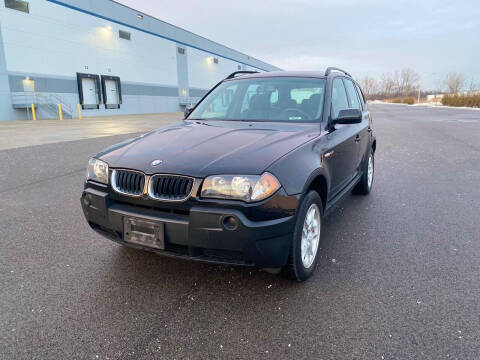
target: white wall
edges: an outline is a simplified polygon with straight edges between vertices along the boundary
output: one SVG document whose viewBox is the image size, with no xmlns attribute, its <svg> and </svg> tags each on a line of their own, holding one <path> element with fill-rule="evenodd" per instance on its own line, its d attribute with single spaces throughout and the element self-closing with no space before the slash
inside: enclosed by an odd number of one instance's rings
<svg viewBox="0 0 480 360">
<path fill-rule="evenodd" d="M 189 32 L 145 15 L 143 20 L 139 19 L 135 11 L 108 0 L 65 0 L 64 6 L 45 0 L 29 0 L 29 14 L 5 8 L 4 3 L 0 0 L 0 23 L 5 62 L 0 62 L 0 101 L 5 108 L 11 101 L 10 92 L 20 95 L 23 91 L 20 82 L 29 75 L 35 82 L 36 91 L 54 95 L 56 100 L 72 108 L 75 114 L 79 98 L 76 86 L 76 72 L 117 76 L 121 77 L 123 103 L 120 109 L 105 109 L 104 104 L 100 105 L 100 109 L 84 110 L 84 116 L 180 111 L 180 104 L 177 92 L 178 87 L 204 90 L 209 89 L 232 72 L 249 68 L 240 61 L 273 70 L 272 66 Z M 25 109 L 11 109 L 0 114 L 0 120 L 7 120 L 21 116 Z M 177 63 L 177 40 L 191 45 L 179 45 L 186 48 L 186 57 Z M 119 39 L 118 30 L 123 30 L 131 33 L 131 40 Z M 146 30 L 140 31 L 114 22 L 123 22 Z M 213 53 L 220 54 L 238 61 L 229 60 Z M 103 20 L 101 16 L 112 19 L 112 21 Z M 149 34 L 144 31 L 151 31 L 159 36 Z M 71 9 L 67 6 L 74 6 L 80 10 Z M 218 58 L 219 63 L 215 64 L 213 58 Z M 160 36 L 168 36 L 171 40 L 164 39 Z M 195 97 L 202 93 L 197 91 Z"/>
<path fill-rule="evenodd" d="M 242 64 L 224 58 L 218 57 L 219 63 L 217 64 L 213 63 L 214 56 L 208 53 L 189 47 L 188 50 L 188 72 L 189 86 L 194 88 L 209 89 L 221 80 L 233 72 L 238 71 L 238 65 Z"/>
<path fill-rule="evenodd" d="M 4 40 L 7 71 L 12 72 L 75 77 L 77 72 L 100 74 L 109 74 L 121 77 L 122 81 L 128 81 L 177 86 L 176 46 L 173 42 L 126 27 L 64 7 L 53 4 L 44 0 L 30 0 L 30 15 L 7 8 L 0 4 L 0 18 Z M 120 39 L 118 35 L 119 28 L 131 33 L 131 41 Z"/>
</svg>

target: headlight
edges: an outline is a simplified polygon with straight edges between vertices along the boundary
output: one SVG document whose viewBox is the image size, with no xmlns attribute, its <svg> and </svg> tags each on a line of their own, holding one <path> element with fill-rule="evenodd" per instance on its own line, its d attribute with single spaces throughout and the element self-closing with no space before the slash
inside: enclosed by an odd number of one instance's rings
<svg viewBox="0 0 480 360">
<path fill-rule="evenodd" d="M 108 164 L 100 160 L 93 158 L 91 159 L 90 159 L 87 166 L 86 179 L 106 184 L 108 184 Z"/>
<path fill-rule="evenodd" d="M 251 176 L 229 175 L 218 175 L 207 177 L 204 181 L 201 192 L 201 197 L 206 198 L 214 198 L 240 200 L 248 202 L 260 201 L 270 196 L 278 190 L 281 186 L 278 180 L 272 175 L 268 173 L 265 173 L 261 176 Z"/>
</svg>

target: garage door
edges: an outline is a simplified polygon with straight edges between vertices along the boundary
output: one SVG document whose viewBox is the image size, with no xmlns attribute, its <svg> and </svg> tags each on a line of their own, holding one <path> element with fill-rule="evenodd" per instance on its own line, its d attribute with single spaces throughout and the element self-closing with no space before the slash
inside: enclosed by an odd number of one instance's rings
<svg viewBox="0 0 480 360">
<path fill-rule="evenodd" d="M 117 81 L 113 80 L 105 80 L 105 84 L 106 104 L 109 105 L 117 105 L 120 103 L 119 98 L 119 94 L 117 85 Z"/>
<path fill-rule="evenodd" d="M 95 79 L 91 78 L 83 78 L 82 81 L 83 98 L 85 106 L 86 105 L 97 105 L 98 103 L 98 99 Z"/>
</svg>

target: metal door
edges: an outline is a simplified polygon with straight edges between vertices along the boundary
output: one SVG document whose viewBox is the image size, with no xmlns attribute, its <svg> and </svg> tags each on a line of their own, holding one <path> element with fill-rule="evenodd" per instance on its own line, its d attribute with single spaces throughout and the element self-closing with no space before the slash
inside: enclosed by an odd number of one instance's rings
<svg viewBox="0 0 480 360">
<path fill-rule="evenodd" d="M 96 79 L 90 78 L 82 78 L 82 84 L 83 96 L 84 104 L 87 105 L 98 105 L 97 88 L 95 80 Z"/>
<path fill-rule="evenodd" d="M 108 105 L 117 105 L 121 102 L 119 102 L 119 98 L 117 82 L 114 80 L 105 80 L 105 92 L 106 96 L 105 103 Z"/>
<path fill-rule="evenodd" d="M 346 125 L 336 124 L 331 130 L 327 137 L 330 146 L 324 154 L 324 160 L 330 172 L 330 190 L 329 197 L 332 197 L 343 190 L 355 176 L 356 172 L 355 170 L 358 150 L 355 137 L 356 133 L 353 125 Z M 340 111 L 350 107 L 346 90 L 343 82 L 341 78 L 337 78 L 333 80 L 331 101 L 331 118 L 335 119 L 338 115 Z"/>
</svg>

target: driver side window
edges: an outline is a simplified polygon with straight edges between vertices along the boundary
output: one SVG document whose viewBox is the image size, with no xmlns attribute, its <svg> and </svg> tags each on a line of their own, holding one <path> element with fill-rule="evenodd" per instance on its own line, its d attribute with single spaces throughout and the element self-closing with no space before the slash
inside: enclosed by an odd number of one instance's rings
<svg viewBox="0 0 480 360">
<path fill-rule="evenodd" d="M 349 108 L 348 100 L 344 84 L 341 78 L 338 78 L 333 81 L 332 92 L 332 116 L 335 120 L 338 116 L 340 111 Z"/>
</svg>

